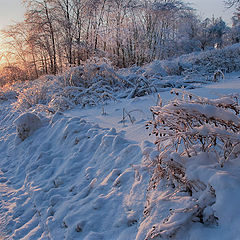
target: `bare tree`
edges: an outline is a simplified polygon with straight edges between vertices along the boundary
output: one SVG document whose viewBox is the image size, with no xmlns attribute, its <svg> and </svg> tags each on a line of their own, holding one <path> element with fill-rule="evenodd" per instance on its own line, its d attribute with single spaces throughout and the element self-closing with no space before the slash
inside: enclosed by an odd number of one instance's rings
<svg viewBox="0 0 240 240">
<path fill-rule="evenodd" d="M 51 73 L 56 74 L 57 72 L 57 68 L 56 47 L 56 31 L 54 23 L 53 14 L 54 9 L 51 8 L 50 5 L 52 1 L 50 0 L 43 0 L 39 1 L 35 0 L 27 0 L 23 1 L 27 4 L 27 11 L 25 15 L 26 16 L 25 20 L 28 24 L 32 26 L 32 31 L 36 33 L 36 34 L 40 34 L 42 35 L 42 39 L 46 40 L 44 45 L 48 53 L 50 62 Z"/>
<path fill-rule="evenodd" d="M 239 7 L 240 5 L 240 0 L 226 0 L 224 1 L 227 6 L 230 7 Z"/>
</svg>

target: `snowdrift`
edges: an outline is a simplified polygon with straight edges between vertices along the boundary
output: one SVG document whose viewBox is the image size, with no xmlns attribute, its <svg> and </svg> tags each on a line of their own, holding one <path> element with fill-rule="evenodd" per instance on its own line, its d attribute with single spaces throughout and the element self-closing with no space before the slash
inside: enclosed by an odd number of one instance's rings
<svg viewBox="0 0 240 240">
<path fill-rule="evenodd" d="M 0 168 L 0 217 L 1 221 L 0 236 L 5 239 L 43 239 L 124 240 L 177 239 L 175 240 L 229 239 L 238 240 L 240 234 L 238 225 L 240 218 L 237 210 L 240 198 L 239 117 L 239 90 L 237 86 L 239 73 L 235 74 L 233 84 L 227 78 L 222 81 L 222 88 L 228 84 L 232 85 L 228 96 L 211 99 L 196 96 L 199 93 L 209 95 L 211 91 L 218 89 L 221 83 L 200 89 L 194 89 L 187 93 L 184 89 L 172 91 L 176 96 L 170 101 L 170 93 L 164 90 L 171 88 L 181 81 L 187 89 L 193 88 L 192 83 L 187 83 L 183 75 L 171 76 L 155 63 L 139 68 L 121 70 L 117 73 L 109 66 L 105 64 L 90 63 L 90 76 L 87 68 L 74 68 L 63 76 L 46 76 L 33 82 L 19 83 L 9 89 L 2 89 L 0 96 L 0 151 L 1 155 Z M 145 129 L 145 120 L 152 120 L 154 128 L 152 132 L 156 137 L 147 135 L 152 131 Z M 164 89 L 161 97 L 151 93 Z M 20 141 L 16 141 L 22 128 L 24 135 Z M 102 105 L 107 103 L 102 111 L 92 105 Z M 238 44 L 221 52 L 238 48 Z M 24 124 L 28 124 L 29 128 L 26 133 Z M 164 85 L 167 81 L 171 81 L 173 85 Z M 232 94 L 234 88 L 237 92 L 236 96 Z M 142 115 L 138 120 L 134 114 Z M 133 97 L 150 94 L 141 98 Z M 199 79 L 192 76 L 195 82 Z"/>
<path fill-rule="evenodd" d="M 238 239 L 239 233 L 238 222 L 240 221 L 237 209 L 239 200 L 240 163 L 238 154 L 231 154 L 222 166 L 214 150 L 202 152 L 201 146 L 197 144 L 190 152 L 192 156 L 188 157 L 186 151 L 182 154 L 168 148 L 168 157 L 159 165 L 158 159 L 166 145 L 164 142 L 158 149 L 151 141 L 135 141 L 127 139 L 125 132 L 133 128 L 137 139 L 141 134 L 140 123 L 144 129 L 144 122 L 123 127 L 123 131 L 118 131 L 114 128 L 104 128 L 75 115 L 81 115 L 81 110 L 76 109 L 74 113 L 57 113 L 46 117 L 38 115 L 42 122 L 41 128 L 37 129 L 23 141 L 16 144 L 15 139 L 17 135 L 16 128 L 13 124 L 20 114 L 5 102 L 1 106 L 1 128 L 0 142 L 1 160 L 0 164 L 1 206 L 0 216 L 2 220 L 1 233 L 5 239 L 92 239 L 112 240 L 179 239 Z M 222 108 L 230 106 L 238 110 L 234 97 L 227 97 L 216 100 L 197 98 L 202 103 Z M 164 111 L 171 109 L 179 112 L 180 106 L 196 115 L 195 109 L 211 118 L 213 113 L 205 108 L 188 107 L 180 101 L 182 105 L 174 106 L 170 101 Z M 236 114 L 234 119 L 228 117 L 235 111 L 231 109 L 232 113 L 221 114 L 218 116 L 239 126 L 239 119 Z M 114 109 L 104 117 L 113 120 Z M 141 99 L 132 101 L 133 106 L 137 104 L 143 105 Z M 235 141 L 239 141 L 237 135 L 232 133 Z M 208 136 L 206 130 L 199 133 Z M 160 111 L 155 106 L 154 111 Z M 183 147 L 178 149 L 184 151 Z"/>
<path fill-rule="evenodd" d="M 115 129 L 104 129 L 96 125 L 91 124 L 80 118 L 69 118 L 61 114 L 55 114 L 50 121 L 15 146 L 14 140 L 16 133 L 5 132 L 6 136 L 2 136 L 0 144 L 1 158 L 1 187 L 11 186 L 6 193 L 2 194 L 2 215 L 5 219 L 11 219 L 6 225 L 4 231 L 9 235 L 9 239 L 126 239 L 134 239 L 137 231 L 137 225 L 140 221 L 142 211 L 145 201 L 145 189 L 148 179 L 147 169 L 143 170 L 141 166 L 142 154 L 141 147 L 135 143 L 125 139 L 123 132 L 117 133 Z M 10 202 L 15 203 L 13 207 Z M 6 119 L 2 120 L 3 125 Z M 7 180 L 7 185 L 3 184 Z"/>
</svg>

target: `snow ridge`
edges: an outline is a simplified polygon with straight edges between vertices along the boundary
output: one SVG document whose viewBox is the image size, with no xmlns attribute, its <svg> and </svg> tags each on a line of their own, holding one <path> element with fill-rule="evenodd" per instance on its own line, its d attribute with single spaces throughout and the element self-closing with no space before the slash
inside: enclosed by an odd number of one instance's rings
<svg viewBox="0 0 240 240">
<path fill-rule="evenodd" d="M 147 172 L 142 170 L 140 165 L 142 158 L 142 152 L 140 146 L 133 142 L 125 140 L 123 132 L 117 133 L 115 129 L 101 128 L 97 125 L 93 125 L 78 117 L 71 118 L 56 113 L 48 123 L 44 125 L 21 143 L 14 145 L 14 134 L 6 141 L 1 141 L 0 148 L 4 150 L 1 165 L 4 173 L 0 179 L 9 179 L 7 183 L 12 185 L 14 189 L 4 194 L 10 202 L 16 202 L 16 204 L 8 214 L 7 219 L 6 230 L 12 231 L 7 239 L 110 239 L 134 239 L 137 231 L 137 225 L 141 218 L 142 211 L 145 201 L 144 186 L 147 180 Z M 139 188 L 143 194 L 139 195 Z"/>
</svg>

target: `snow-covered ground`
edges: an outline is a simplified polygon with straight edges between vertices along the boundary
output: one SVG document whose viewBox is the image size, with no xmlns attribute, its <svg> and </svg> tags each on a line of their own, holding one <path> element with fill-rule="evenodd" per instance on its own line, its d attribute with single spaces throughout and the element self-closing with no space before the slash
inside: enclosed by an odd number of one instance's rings
<svg viewBox="0 0 240 240">
<path fill-rule="evenodd" d="M 0 192 L 1 196 L 0 209 L 0 239 L 51 239 L 114 240 L 172 239 L 191 240 L 209 239 L 236 240 L 240 239 L 239 223 L 240 219 L 239 209 L 240 193 L 240 161 L 230 161 L 221 168 L 209 156 L 200 155 L 188 165 L 187 173 L 189 177 L 197 179 L 209 185 L 199 198 L 197 204 L 211 200 L 211 208 L 205 208 L 205 212 L 212 210 L 217 218 L 216 224 L 208 226 L 198 222 L 186 221 L 190 214 L 185 210 L 194 208 L 193 198 L 182 195 L 172 195 L 163 183 L 155 191 L 147 192 L 151 175 L 146 156 L 156 154 L 154 142 L 155 137 L 149 135 L 150 131 L 145 128 L 145 122 L 152 119 L 152 114 L 149 109 L 156 104 L 158 99 L 157 93 L 139 98 L 127 99 L 122 99 L 102 107 L 75 108 L 63 113 L 57 113 L 50 118 L 40 117 L 43 125 L 34 132 L 22 142 L 16 141 L 16 129 L 14 122 L 18 116 L 17 112 L 12 111 L 12 105 L 6 101 L 0 105 L 0 154 Z M 203 86 L 189 91 L 200 96 L 211 98 L 221 97 L 225 94 L 240 93 L 240 71 L 232 74 L 227 74 L 224 79 L 219 82 Z M 167 91 L 160 94 L 165 103 L 173 96 Z M 162 237 L 151 235 L 157 229 L 163 232 Z M 210 185 L 214 188 L 215 192 L 212 197 L 208 197 Z M 150 215 L 144 214 L 147 206 L 151 211 Z M 175 215 L 168 215 L 174 209 Z M 174 232 L 177 227 L 178 233 Z M 167 218 L 171 220 L 169 224 Z"/>
</svg>

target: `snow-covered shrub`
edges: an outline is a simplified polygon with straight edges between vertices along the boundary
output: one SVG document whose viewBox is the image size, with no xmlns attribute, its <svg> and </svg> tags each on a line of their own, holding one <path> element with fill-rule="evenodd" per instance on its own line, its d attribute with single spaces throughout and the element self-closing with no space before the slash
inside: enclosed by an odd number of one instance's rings
<svg viewBox="0 0 240 240">
<path fill-rule="evenodd" d="M 107 84 L 104 79 L 103 79 L 93 84 L 83 92 L 81 102 L 82 106 L 84 107 L 89 105 L 92 106 L 105 103 L 109 100 L 115 100 L 116 102 L 116 99 L 114 95 L 117 91 L 118 87 L 114 88 L 112 87 Z"/>
<path fill-rule="evenodd" d="M 84 72 L 83 67 L 79 66 L 77 67 L 73 67 L 71 68 L 67 71 L 66 72 L 64 76 L 64 85 L 67 86 L 73 86 L 82 87 L 87 85 L 83 77 Z"/>
<path fill-rule="evenodd" d="M 197 52 L 186 54 L 174 59 L 166 60 L 161 61 L 157 60 L 144 66 L 137 70 L 138 78 L 144 77 L 151 82 L 150 79 L 158 79 L 159 82 L 163 82 L 167 78 L 170 76 L 184 76 L 184 78 L 181 85 L 184 86 L 184 82 L 189 85 L 195 83 L 193 82 L 206 83 L 209 81 L 215 81 L 214 74 L 221 71 L 223 73 L 236 71 L 240 69 L 240 44 L 234 44 L 236 45 L 229 46 L 222 49 L 215 49 L 201 52 Z"/>
<path fill-rule="evenodd" d="M 64 96 L 56 94 L 51 100 L 48 105 L 48 106 L 53 113 L 60 111 L 65 111 L 70 109 L 73 108 L 73 105 L 69 99 Z"/>
<path fill-rule="evenodd" d="M 65 97 L 70 102 L 74 105 L 82 104 L 81 103 L 81 99 L 83 94 L 84 94 L 85 88 L 81 87 L 67 86 L 68 87 L 64 87 L 59 93 L 55 94 L 56 95 L 52 97 L 55 98 L 57 97 L 55 96 L 60 96 L 60 95 Z"/>
<path fill-rule="evenodd" d="M 226 72 L 231 72 L 240 69 L 240 44 L 235 44 L 235 45 L 227 47 L 223 49 L 217 49 L 201 52 L 197 52 L 180 56 L 178 58 L 166 60 L 156 60 L 141 67 L 131 67 L 133 68 L 118 70 L 124 80 L 124 86 L 130 90 L 127 95 L 128 98 L 142 96 L 148 94 L 165 90 L 171 88 L 186 88 L 190 89 L 198 87 L 202 84 L 206 84 L 212 81 L 216 81 L 223 77 Z"/>
<path fill-rule="evenodd" d="M 162 104 L 162 99 L 159 100 L 159 105 L 151 108 L 151 110 L 156 119 L 149 123 L 153 126 L 153 132 L 156 136 L 156 143 L 159 149 L 160 150 L 164 145 L 164 150 L 159 157 L 161 159 L 165 158 L 168 154 L 174 150 L 181 156 L 186 155 L 190 157 L 197 154 L 198 150 L 205 152 L 211 152 L 215 153 L 218 160 L 221 164 L 228 160 L 236 146 L 240 145 L 240 139 L 239 135 L 240 127 L 240 120 L 239 116 L 240 107 L 238 103 L 238 95 L 233 95 L 227 96 L 217 99 L 210 99 L 199 97 L 185 91 L 175 89 L 171 92 L 178 96 L 163 107 Z"/>
<path fill-rule="evenodd" d="M 186 196 L 180 191 L 176 191 L 168 196 L 163 197 L 158 203 L 162 206 L 157 206 L 163 209 L 170 206 L 174 206 L 175 208 L 166 209 L 165 213 L 162 217 L 160 214 L 160 222 L 148 230 L 144 237 L 145 240 L 160 239 L 173 239 L 178 233 L 182 231 L 182 237 L 187 235 L 183 233 L 189 226 L 195 222 L 203 223 L 206 226 L 214 226 L 218 225 L 218 217 L 215 216 L 215 213 L 212 207 L 216 201 L 216 197 L 215 190 L 210 185 L 201 190 L 198 198 L 190 196 Z M 151 210 L 153 211 L 155 209 L 150 209 L 156 207 L 150 200 L 147 207 L 144 212 L 150 214 Z M 144 238 L 136 238 L 139 240 Z M 176 238 L 179 239 L 184 239 L 182 238 Z M 159 216 L 158 219 L 159 222 Z"/>
<path fill-rule="evenodd" d="M 17 131 L 17 137 L 22 141 L 24 140 L 31 135 L 33 135 L 31 134 L 42 126 L 42 122 L 40 118 L 35 114 L 31 113 L 25 113 L 21 115 L 14 121 Z"/>
<path fill-rule="evenodd" d="M 75 105 L 81 105 L 82 107 L 89 106 L 95 106 L 100 104 L 104 104 L 109 100 L 116 100 L 115 95 L 114 97 L 115 92 L 113 88 L 104 82 L 104 80 L 99 80 L 99 81 L 86 88 L 82 87 L 75 87 L 71 86 L 65 87 L 58 93 L 53 96 L 51 102 L 50 100 L 49 106 L 55 110 L 59 110 L 63 111 L 71 108 Z"/>
<path fill-rule="evenodd" d="M 27 109 L 38 104 L 45 104 L 46 102 L 46 98 L 47 86 L 42 85 L 36 86 L 29 88 L 24 89 L 18 93 L 18 100 L 16 104 L 16 108 L 17 108 Z"/>
<path fill-rule="evenodd" d="M 164 68 L 168 75 L 180 75 L 182 70 L 182 68 L 180 64 L 176 61 L 165 61 L 167 60 L 161 62 L 163 63 L 161 64 L 163 68 Z"/>
<path fill-rule="evenodd" d="M 53 76 L 44 76 L 32 81 L 24 82 L 24 83 L 18 86 L 14 86 L 18 94 L 18 99 L 16 103 L 14 103 L 15 108 L 21 110 L 21 111 L 25 111 L 25 110 L 38 105 L 43 105 L 47 106 L 49 102 L 50 102 L 53 95 L 58 92 L 61 91 L 61 83 L 57 77 Z"/>
<path fill-rule="evenodd" d="M 108 59 L 104 58 L 93 57 L 83 62 L 83 66 L 74 67 L 70 68 L 66 73 L 64 77 L 64 80 L 65 86 L 86 87 L 85 88 L 89 87 L 93 84 L 100 80 L 104 80 L 106 84 L 108 84 L 111 86 L 117 85 L 121 85 L 122 87 L 122 80 L 120 76 L 116 73 L 112 66 L 110 61 Z"/>
<path fill-rule="evenodd" d="M 107 101 L 116 99 L 114 95 L 119 92 L 120 89 L 124 89 L 126 87 L 126 83 L 119 73 L 118 75 L 111 65 L 110 61 L 108 59 L 104 58 L 93 57 L 84 62 L 82 66 L 70 68 L 63 76 L 59 76 L 62 82 L 63 80 L 64 86 L 60 93 L 58 94 L 67 99 L 74 105 L 90 106 L 94 106 L 99 104 L 103 104 Z M 55 104 L 55 100 L 52 100 L 54 104 Z M 58 103 L 62 104 L 59 100 Z"/>
<path fill-rule="evenodd" d="M 82 105 L 83 107 L 88 105 L 92 106 L 94 105 L 103 104 L 107 101 L 116 99 L 114 95 L 118 93 L 120 89 L 124 89 L 124 84 L 122 79 L 114 70 L 111 66 L 103 62 L 91 63 L 93 62 L 86 62 L 83 66 L 70 68 L 66 73 L 58 76 L 45 76 L 33 81 L 26 82 L 22 85 L 16 88 L 18 95 L 18 101 L 14 104 L 16 108 L 23 111 L 39 105 L 44 106 L 48 112 L 64 111 L 74 107 L 76 105 Z"/>
<path fill-rule="evenodd" d="M 144 66 L 142 69 L 144 73 L 143 75 L 147 78 L 153 76 L 166 76 L 168 75 L 166 71 L 162 65 L 162 62 L 164 61 L 156 60 Z M 140 71 L 139 69 L 138 71 Z"/>
<path fill-rule="evenodd" d="M 148 190 L 147 203 L 144 213 L 146 218 L 153 218 L 159 213 L 162 217 L 159 219 L 155 219 L 156 224 L 145 235 L 147 240 L 160 238 L 167 239 L 174 237 L 184 227 L 195 222 L 199 222 L 206 225 L 216 225 L 218 220 L 218 216 L 213 207 L 216 201 L 216 195 L 215 190 L 211 185 L 209 180 L 215 172 L 211 170 L 207 174 L 203 173 L 195 176 L 191 173 L 192 167 L 196 168 L 198 161 L 200 170 L 202 163 L 221 169 L 226 161 L 237 158 L 240 154 L 240 120 L 239 116 L 240 108 L 237 95 L 230 95 L 215 99 L 211 99 L 203 98 L 181 90 L 174 90 L 171 92 L 177 96 L 164 106 L 160 97 L 158 105 L 151 108 L 154 118 L 147 126 L 152 128 L 152 133 L 156 135 L 156 144 L 158 153 L 154 157 L 149 159 L 149 166 L 152 170 L 152 174 Z M 163 191 L 169 193 L 159 196 Z"/>
<path fill-rule="evenodd" d="M 84 73 L 83 77 L 86 82 L 88 82 L 88 86 L 93 84 L 100 80 L 104 80 L 104 82 L 102 82 L 111 86 L 116 86 L 123 87 L 122 79 L 121 78 L 115 71 L 111 65 L 107 58 L 106 60 L 105 58 L 101 59 L 95 57 L 88 60 L 84 63 Z"/>
<path fill-rule="evenodd" d="M 183 55 L 172 61 L 178 61 L 181 66 L 182 66 L 184 72 L 185 71 L 191 71 L 201 73 L 205 73 L 214 74 L 215 71 L 220 70 L 224 72 L 231 72 L 236 71 L 240 69 L 240 44 L 233 44 L 235 45 L 224 47 L 226 48 L 221 49 L 217 49 L 201 52 L 192 53 L 187 55 Z"/>
<path fill-rule="evenodd" d="M 134 83 L 133 82 L 134 87 L 130 94 L 129 94 L 128 98 L 132 98 L 139 97 L 150 94 L 156 92 L 157 92 L 157 90 L 153 83 L 154 82 L 149 80 L 142 76 L 142 77 L 136 79 Z"/>
</svg>

